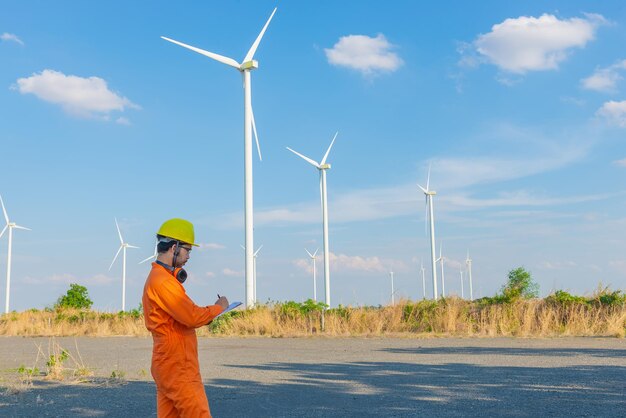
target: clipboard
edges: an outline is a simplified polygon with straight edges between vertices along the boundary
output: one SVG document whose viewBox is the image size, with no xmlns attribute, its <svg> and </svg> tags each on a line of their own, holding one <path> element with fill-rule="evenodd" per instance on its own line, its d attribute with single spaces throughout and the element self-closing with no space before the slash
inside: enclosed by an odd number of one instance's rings
<svg viewBox="0 0 626 418">
<path fill-rule="evenodd" d="M 212 322 L 213 321 L 221 316 L 226 313 L 236 308 L 241 305 L 242 305 L 242 302 L 233 302 L 223 311 L 220 314 L 213 318 Z"/>
</svg>

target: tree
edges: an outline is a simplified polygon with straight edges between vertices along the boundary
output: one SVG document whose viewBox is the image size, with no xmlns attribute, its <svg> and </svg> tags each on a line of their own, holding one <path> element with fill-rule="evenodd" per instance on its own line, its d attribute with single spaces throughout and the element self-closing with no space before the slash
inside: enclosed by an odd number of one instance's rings
<svg viewBox="0 0 626 418">
<path fill-rule="evenodd" d="M 89 309 L 93 303 L 91 299 L 89 298 L 87 288 L 72 282 L 69 289 L 66 294 L 60 297 L 55 304 L 55 308 L 62 308 Z"/>
<path fill-rule="evenodd" d="M 539 297 L 539 285 L 535 282 L 533 280 L 530 272 L 526 271 L 523 267 L 519 267 L 508 272 L 508 282 L 502 287 L 501 291 L 503 299 L 509 302 L 522 298 L 527 299 Z"/>
</svg>

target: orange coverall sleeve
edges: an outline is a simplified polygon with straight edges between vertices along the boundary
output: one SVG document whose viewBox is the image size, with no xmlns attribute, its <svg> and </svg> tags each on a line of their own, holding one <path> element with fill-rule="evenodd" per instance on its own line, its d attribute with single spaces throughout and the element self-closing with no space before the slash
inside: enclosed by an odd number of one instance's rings
<svg viewBox="0 0 626 418">
<path fill-rule="evenodd" d="M 207 324 L 224 310 L 220 305 L 213 305 L 202 307 L 195 304 L 186 294 L 185 290 L 178 282 L 168 280 L 160 284 L 161 289 L 158 293 L 160 301 L 159 305 L 172 317 L 178 322 L 190 328 L 197 328 Z"/>
</svg>

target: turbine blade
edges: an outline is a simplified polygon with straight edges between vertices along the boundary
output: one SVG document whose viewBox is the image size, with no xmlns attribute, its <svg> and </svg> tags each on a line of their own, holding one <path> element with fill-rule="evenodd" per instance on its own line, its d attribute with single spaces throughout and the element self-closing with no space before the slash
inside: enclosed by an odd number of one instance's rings
<svg viewBox="0 0 626 418">
<path fill-rule="evenodd" d="M 314 257 L 305 247 L 305 250 L 310 257 L 313 258 Z"/>
<path fill-rule="evenodd" d="M 260 251 L 263 246 L 262 244 L 256 251 L 257 252 L 254 252 L 253 256 L 257 257 L 256 256 Z"/>
<path fill-rule="evenodd" d="M 123 247 L 124 246 L 120 246 L 111 264 L 109 268 L 109 272 L 110 271 L 119 254 Z"/>
<path fill-rule="evenodd" d="M 120 241 L 123 245 L 124 243 L 121 232 L 119 226 L 119 225 L 116 218 L 115 217 L 115 222 L 117 230 L 120 240 Z"/>
<path fill-rule="evenodd" d="M 2 231 L 1 233 L 0 231 L 0 236 L 1 238 L 8 227 L 8 225 L 5 225 L 5 226 Z"/>
<path fill-rule="evenodd" d="M 0 195 L 0 203 L 2 206 L 3 213 L 7 224 L 9 223 L 9 218 L 5 207 L 2 199 Z"/>
<path fill-rule="evenodd" d="M 260 161 L 262 161 L 262 157 L 260 147 L 257 131 L 255 121 L 254 114 L 251 107 L 251 118 L 252 126 L 256 142 L 257 149 Z"/>
<path fill-rule="evenodd" d="M 428 190 L 421 186 L 422 185 L 417 184 L 418 186 L 423 192 L 424 193 L 426 194 L 428 191 Z"/>
<path fill-rule="evenodd" d="M 128 248 L 133 248 L 138 249 L 141 247 L 134 246 L 129 244 L 125 246 Z"/>
<path fill-rule="evenodd" d="M 337 131 L 334 136 L 332 141 L 320 164 L 321 165 L 325 164 L 330 151 L 338 134 L 338 131 Z"/>
<path fill-rule="evenodd" d="M 165 40 L 183 47 L 213 59 L 217 61 L 235 68 L 240 71 L 240 64 L 232 58 L 227 57 L 214 53 L 198 48 L 194 47 L 172 39 L 162 36 L 160 37 Z"/>
<path fill-rule="evenodd" d="M 303 159 L 308 162 L 315 167 L 319 169 L 320 168 L 320 164 L 319 164 L 315 161 L 299 153 L 288 147 L 286 147 L 287 149 L 297 155 Z"/>
<path fill-rule="evenodd" d="M 245 252 L 245 246 L 240 244 L 240 246 Z"/>
<path fill-rule="evenodd" d="M 18 225 L 14 225 L 13 228 L 18 229 L 31 231 L 31 229 L 29 228 Z"/>
<path fill-rule="evenodd" d="M 157 256 L 157 249 L 158 241 L 155 245 L 154 254 L 151 256 L 145 259 L 138 263 L 141 264 L 142 264 L 147 261 L 153 258 L 156 258 Z"/>
<path fill-rule="evenodd" d="M 317 248 L 314 253 L 313 256 L 314 258 L 319 250 L 319 248 Z"/>
<path fill-rule="evenodd" d="M 278 8 L 275 8 L 267 21 L 265 25 L 249 50 L 244 59 L 243 62 L 247 62 L 253 59 L 253 57 L 265 32 L 277 9 Z"/>
<path fill-rule="evenodd" d="M 429 164 L 429 166 L 427 180 L 426 190 L 430 190 L 429 185 L 430 176 L 431 168 L 431 164 Z"/>
<path fill-rule="evenodd" d="M 139 262 L 138 264 L 142 264 L 152 259 L 152 258 L 156 258 L 156 253 L 155 255 L 151 255 L 151 256 Z"/>
</svg>

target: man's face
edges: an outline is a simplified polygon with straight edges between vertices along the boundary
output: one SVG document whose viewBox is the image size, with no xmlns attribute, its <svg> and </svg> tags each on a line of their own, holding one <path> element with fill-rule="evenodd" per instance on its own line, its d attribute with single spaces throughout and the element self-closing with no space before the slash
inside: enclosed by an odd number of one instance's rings
<svg viewBox="0 0 626 418">
<path fill-rule="evenodd" d="M 192 248 L 192 246 L 188 244 L 181 244 L 180 243 L 178 256 L 176 260 L 176 266 L 173 267 L 180 267 L 184 266 L 189 259 Z M 175 250 L 174 246 L 173 249 Z"/>
</svg>

